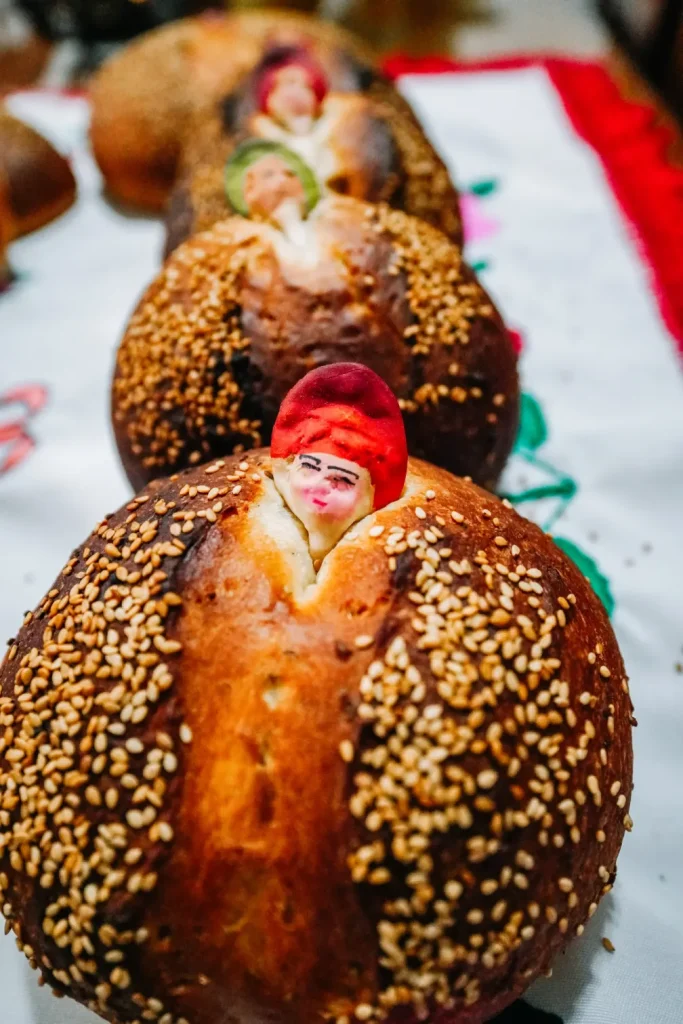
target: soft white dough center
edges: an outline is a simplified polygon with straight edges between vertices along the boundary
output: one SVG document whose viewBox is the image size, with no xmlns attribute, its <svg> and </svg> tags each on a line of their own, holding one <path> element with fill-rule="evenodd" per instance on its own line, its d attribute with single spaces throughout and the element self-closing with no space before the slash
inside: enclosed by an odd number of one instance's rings
<svg viewBox="0 0 683 1024">
<path fill-rule="evenodd" d="M 286 504 L 270 476 L 263 475 L 263 495 L 251 505 L 248 513 L 254 534 L 265 533 L 279 551 L 289 571 L 290 592 L 297 604 L 302 605 L 314 599 L 318 586 L 324 584 L 329 574 L 334 571 L 335 552 L 347 545 L 357 543 L 376 522 L 378 516 L 385 517 L 386 513 L 401 508 L 424 488 L 424 482 L 413 476 L 409 470 L 403 493 L 399 499 L 380 510 L 373 512 L 354 523 L 344 534 L 324 558 L 316 572 L 305 528 Z"/>
</svg>

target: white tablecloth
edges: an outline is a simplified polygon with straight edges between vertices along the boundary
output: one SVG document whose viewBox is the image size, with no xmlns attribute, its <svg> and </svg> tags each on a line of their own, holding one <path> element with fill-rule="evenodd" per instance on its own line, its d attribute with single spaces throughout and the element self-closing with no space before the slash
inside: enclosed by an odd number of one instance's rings
<svg viewBox="0 0 683 1024">
<path fill-rule="evenodd" d="M 545 523 L 557 517 L 554 530 L 600 566 L 615 602 L 613 619 L 631 678 L 637 717 L 634 832 L 625 839 L 616 887 L 549 979 L 536 984 L 527 997 L 537 1006 L 559 1013 L 566 1024 L 682 1024 L 683 1013 L 683 675 L 674 667 L 683 660 L 683 614 L 679 591 L 683 573 L 683 372 L 648 288 L 647 275 L 594 153 L 574 135 L 551 83 L 540 68 L 513 71 L 404 79 L 404 85 L 463 186 L 490 181 L 478 198 L 468 198 L 472 261 L 488 263 L 481 275 L 511 325 L 524 334 L 523 386 L 544 412 L 546 432 L 513 457 L 504 482 L 510 492 L 569 479 L 570 494 L 521 507 Z M 115 347 L 128 314 L 157 267 L 163 234 L 158 222 L 118 213 L 101 198 L 99 178 L 86 147 L 87 104 L 81 99 L 34 93 L 14 96 L 10 106 L 74 156 L 80 185 L 79 204 L 54 224 L 12 246 L 12 259 L 20 279 L 0 301 L 0 426 L 23 415 L 21 406 L 1 402 L 9 390 L 34 384 L 47 388 L 46 403 L 25 425 L 36 446 L 16 467 L 0 476 L 0 638 L 12 636 L 24 612 L 43 595 L 68 555 L 102 515 L 120 505 L 130 493 L 117 461 L 108 421 L 108 388 Z M 0 941 L 0 1021 L 4 1024 L 93 1024 L 93 1015 L 40 989 L 9 937 Z M 602 948 L 603 935 L 615 944 L 614 954 Z"/>
</svg>

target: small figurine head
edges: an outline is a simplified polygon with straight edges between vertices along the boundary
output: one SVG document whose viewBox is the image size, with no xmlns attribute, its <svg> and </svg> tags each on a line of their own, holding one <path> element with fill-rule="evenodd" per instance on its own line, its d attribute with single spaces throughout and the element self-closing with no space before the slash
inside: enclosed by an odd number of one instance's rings
<svg viewBox="0 0 683 1024">
<path fill-rule="evenodd" d="M 282 404 L 273 430 L 271 448 L 274 482 L 289 507 L 306 528 L 313 558 L 322 559 L 354 522 L 397 499 L 403 491 L 407 469 L 407 450 L 404 426 L 397 400 L 385 382 L 366 366 L 353 363 L 337 363 L 311 371 L 289 393 Z"/>
<path fill-rule="evenodd" d="M 233 208 L 244 216 L 260 219 L 277 219 L 276 214 L 284 202 L 302 218 L 316 205 L 320 195 L 315 175 L 299 156 L 288 148 L 277 143 L 260 140 L 251 140 L 241 145 L 227 162 L 225 170 L 225 185 L 228 198 Z"/>
<path fill-rule="evenodd" d="M 309 130 L 314 119 L 319 115 L 322 102 L 328 90 L 326 79 L 321 70 L 304 49 L 290 49 L 282 53 L 275 53 L 264 61 L 257 87 L 257 101 L 260 110 L 284 126 L 287 130 L 300 134 Z"/>
</svg>

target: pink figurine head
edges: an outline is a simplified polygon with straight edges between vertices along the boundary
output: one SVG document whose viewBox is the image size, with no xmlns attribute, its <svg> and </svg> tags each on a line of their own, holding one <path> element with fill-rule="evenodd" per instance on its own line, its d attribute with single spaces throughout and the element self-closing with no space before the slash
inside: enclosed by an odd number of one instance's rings
<svg viewBox="0 0 683 1024">
<path fill-rule="evenodd" d="M 312 122 L 319 114 L 322 102 L 328 90 L 326 79 L 319 67 L 305 51 L 296 50 L 284 55 L 265 70 L 258 85 L 257 96 L 259 109 L 285 126 L 288 130 L 299 133 L 309 130 Z"/>
<path fill-rule="evenodd" d="M 244 202 L 251 216 L 270 218 L 284 201 L 290 200 L 303 215 L 306 205 L 306 196 L 302 182 L 295 172 L 282 157 L 275 152 L 264 155 L 252 164 L 245 173 L 243 181 Z"/>
<path fill-rule="evenodd" d="M 271 450 L 275 483 L 289 507 L 307 528 L 313 557 L 325 555 L 353 522 L 397 499 L 403 491 L 407 469 L 407 451 L 404 426 L 396 398 L 383 380 L 364 365 L 340 362 L 311 371 L 289 393 L 283 402 L 273 430 Z"/>
</svg>

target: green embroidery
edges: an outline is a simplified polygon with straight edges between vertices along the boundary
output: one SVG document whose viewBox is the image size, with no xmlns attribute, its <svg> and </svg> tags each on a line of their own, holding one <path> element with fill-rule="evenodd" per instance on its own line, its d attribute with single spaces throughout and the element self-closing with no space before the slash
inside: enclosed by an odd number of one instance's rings
<svg viewBox="0 0 683 1024">
<path fill-rule="evenodd" d="M 468 191 L 473 194 L 482 197 L 490 194 L 497 190 L 498 184 L 497 179 L 484 179 L 469 186 Z"/>
<path fill-rule="evenodd" d="M 539 457 L 536 452 L 546 441 L 548 437 L 547 424 L 540 404 L 531 394 L 523 393 L 520 400 L 520 422 L 514 450 L 526 463 L 539 471 L 549 482 L 504 494 L 515 506 L 544 499 L 558 499 L 552 512 L 540 525 L 546 533 L 564 513 L 577 492 L 578 486 L 572 478 L 560 472 L 556 468 Z"/>
<path fill-rule="evenodd" d="M 525 450 L 534 451 L 538 448 L 547 440 L 548 432 L 544 416 L 540 404 L 532 395 L 523 392 L 520 399 L 520 422 L 514 448 L 515 452 Z"/>
<path fill-rule="evenodd" d="M 520 423 L 513 451 L 522 460 L 533 469 L 538 481 L 518 491 L 502 494 L 517 508 L 535 502 L 550 500 L 553 504 L 551 511 L 544 517 L 539 517 L 541 528 L 546 532 L 550 532 L 555 523 L 562 517 L 578 492 L 578 484 L 572 477 L 560 471 L 537 454 L 548 439 L 548 426 L 540 403 L 531 394 L 523 393 L 520 399 Z M 554 542 L 572 560 L 587 579 L 611 617 L 615 604 L 609 582 L 600 570 L 595 560 L 568 538 L 553 536 Z M 497 179 L 490 178 L 477 181 L 469 185 L 466 190 L 469 194 L 480 198 L 489 196 L 498 189 Z M 481 259 L 471 266 L 478 275 L 490 268 L 490 260 Z"/>
<path fill-rule="evenodd" d="M 589 581 L 593 589 L 604 605 L 610 618 L 613 612 L 615 605 L 609 582 L 600 570 L 596 562 L 573 542 L 563 537 L 553 536 L 554 543 L 571 558 L 583 574 Z"/>
<path fill-rule="evenodd" d="M 577 493 L 578 486 L 572 478 L 557 471 L 553 466 L 537 457 L 532 451 L 521 450 L 517 453 L 530 465 L 550 477 L 550 482 L 527 488 L 517 492 L 510 492 L 503 495 L 516 506 L 534 501 L 545 499 L 557 499 L 557 503 L 550 514 L 539 524 L 544 531 L 548 532 L 563 514 Z"/>
<path fill-rule="evenodd" d="M 557 521 L 566 511 L 578 490 L 577 482 L 538 456 L 537 452 L 548 439 L 548 429 L 541 405 L 533 396 L 523 393 L 520 402 L 520 423 L 513 451 L 544 478 L 544 482 L 518 491 L 504 494 L 513 505 L 518 506 L 545 499 L 555 499 L 556 503 L 552 511 L 540 524 L 544 532 L 549 532 Z M 554 536 L 554 541 L 575 563 L 579 569 L 588 579 L 611 617 L 615 604 L 609 583 L 594 560 L 574 543 L 566 538 Z"/>
</svg>

